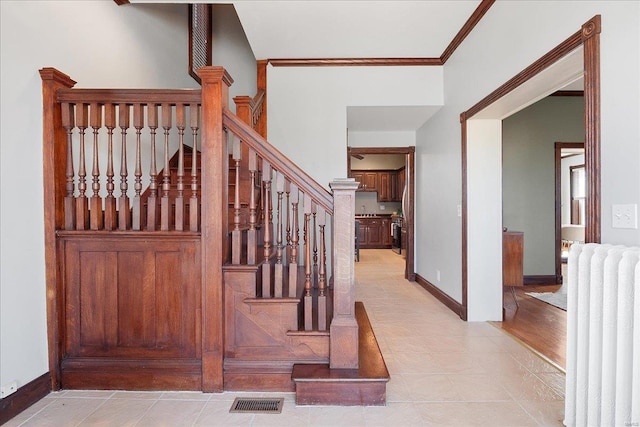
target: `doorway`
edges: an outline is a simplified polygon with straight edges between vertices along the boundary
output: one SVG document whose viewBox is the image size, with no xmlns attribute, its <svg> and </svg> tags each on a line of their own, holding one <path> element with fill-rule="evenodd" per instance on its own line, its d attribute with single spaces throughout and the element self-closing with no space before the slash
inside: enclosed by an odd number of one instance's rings
<svg viewBox="0 0 640 427">
<path fill-rule="evenodd" d="M 404 277 L 410 281 L 415 281 L 416 277 L 414 267 L 414 218 L 415 178 L 415 147 L 411 146 L 407 147 L 347 147 L 347 169 L 350 177 L 352 174 L 352 158 L 357 158 L 369 155 L 400 155 L 404 156 L 404 169 L 400 172 L 404 181 L 404 196 L 401 203 L 401 210 L 404 233 L 402 235 L 404 241 L 402 244 L 402 250 L 404 251 L 405 267 Z"/>
<path fill-rule="evenodd" d="M 503 118 L 582 77 L 584 81 L 585 123 L 585 167 L 587 184 L 585 241 L 598 243 L 600 239 L 600 113 L 599 50 L 600 16 L 598 15 L 582 26 L 580 30 L 461 115 L 462 159 L 462 318 L 466 320 L 500 320 L 502 316 L 502 269 L 501 260 L 502 242 L 501 205 L 501 192 L 500 152 L 501 140 L 500 123 Z"/>
</svg>

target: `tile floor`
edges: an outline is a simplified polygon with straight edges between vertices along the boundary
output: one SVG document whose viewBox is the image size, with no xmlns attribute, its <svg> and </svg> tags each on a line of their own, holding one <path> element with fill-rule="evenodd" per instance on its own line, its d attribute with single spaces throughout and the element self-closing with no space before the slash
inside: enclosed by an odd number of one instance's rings
<svg viewBox="0 0 640 427">
<path fill-rule="evenodd" d="M 52 393 L 7 423 L 6 426 L 295 426 L 562 426 L 564 398 L 564 375 L 498 329 L 486 323 L 465 323 L 418 285 L 402 279 L 403 259 L 387 250 L 363 250 L 356 266 L 356 283 L 357 299 L 363 301 L 391 374 L 387 389 L 387 405 L 383 407 L 330 407 L 296 406 L 294 393 L 237 393 L 207 394 L 192 392 L 64 391 Z M 286 398 L 283 410 L 279 415 L 229 413 L 232 401 L 236 397 L 274 396 Z"/>
</svg>

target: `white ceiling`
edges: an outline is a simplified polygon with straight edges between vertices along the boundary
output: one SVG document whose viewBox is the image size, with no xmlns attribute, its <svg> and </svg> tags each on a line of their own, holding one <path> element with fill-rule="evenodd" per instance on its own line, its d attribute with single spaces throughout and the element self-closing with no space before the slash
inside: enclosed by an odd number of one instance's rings
<svg viewBox="0 0 640 427">
<path fill-rule="evenodd" d="M 480 0 L 438 1 L 322 1 L 318 0 L 296 1 L 240 1 L 233 2 L 250 44 L 257 59 L 294 58 L 358 58 L 439 57 L 479 4 Z"/>
</svg>

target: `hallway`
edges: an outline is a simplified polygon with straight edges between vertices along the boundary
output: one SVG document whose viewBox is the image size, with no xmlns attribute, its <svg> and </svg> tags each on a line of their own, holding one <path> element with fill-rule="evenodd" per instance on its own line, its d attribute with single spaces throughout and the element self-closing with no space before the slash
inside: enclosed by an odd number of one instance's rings
<svg viewBox="0 0 640 427">
<path fill-rule="evenodd" d="M 195 392 L 126 392 L 102 391 L 63 391 L 51 394 L 9 422 L 6 426 L 124 426 L 283 426 L 422 426 L 426 425 L 479 426 L 561 426 L 564 401 L 564 375 L 501 331 L 487 323 L 465 323 L 417 284 L 401 279 L 405 260 L 388 250 L 361 250 L 360 262 L 355 262 L 357 300 L 363 301 L 391 375 L 387 388 L 387 407 L 330 407 L 296 406 L 293 393 L 238 393 L 206 394 Z M 232 402 L 236 396 L 265 396 L 286 398 L 280 415 L 228 413 Z"/>
</svg>

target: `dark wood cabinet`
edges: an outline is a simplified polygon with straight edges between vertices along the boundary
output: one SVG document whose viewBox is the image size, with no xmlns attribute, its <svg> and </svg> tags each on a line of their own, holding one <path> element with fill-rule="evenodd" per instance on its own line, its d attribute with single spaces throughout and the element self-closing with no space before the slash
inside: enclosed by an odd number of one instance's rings
<svg viewBox="0 0 640 427">
<path fill-rule="evenodd" d="M 503 286 L 513 287 L 516 286 L 523 286 L 523 232 L 511 231 L 503 232 Z"/>
<path fill-rule="evenodd" d="M 406 180 L 406 169 L 407 168 L 403 167 L 397 171 L 396 195 L 396 199 L 395 201 L 401 202 Z"/>
<path fill-rule="evenodd" d="M 390 231 L 391 222 L 390 218 L 384 217 L 382 218 L 359 218 L 360 226 L 360 231 L 359 236 L 361 248 L 391 248 L 392 242 Z"/>
<path fill-rule="evenodd" d="M 378 201 L 380 202 L 385 202 L 392 201 L 392 197 L 391 176 L 392 172 L 382 171 L 384 172 L 379 172 L 379 178 Z"/>
<path fill-rule="evenodd" d="M 358 181 L 359 185 L 357 192 L 358 191 L 363 191 L 364 189 L 364 173 L 362 172 L 351 171 L 350 173 L 350 177 L 354 178 L 357 183 Z"/>
<path fill-rule="evenodd" d="M 379 184 L 378 180 L 379 176 L 378 172 L 364 172 L 363 176 L 364 184 L 364 190 L 367 191 L 378 191 L 379 185 Z"/>
</svg>

